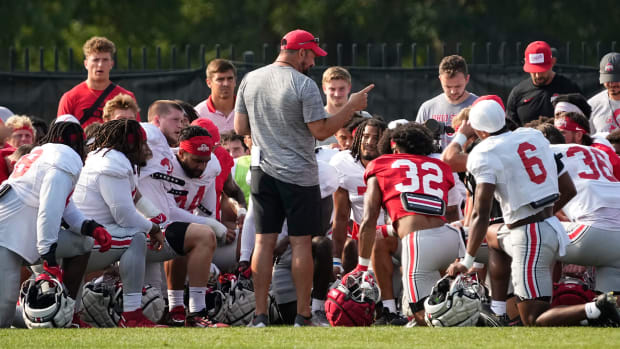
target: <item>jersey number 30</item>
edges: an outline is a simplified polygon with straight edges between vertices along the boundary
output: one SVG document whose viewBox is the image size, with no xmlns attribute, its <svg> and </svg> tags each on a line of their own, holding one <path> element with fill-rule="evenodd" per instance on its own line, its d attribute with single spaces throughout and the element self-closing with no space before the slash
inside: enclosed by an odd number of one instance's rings
<svg viewBox="0 0 620 349">
<path fill-rule="evenodd" d="M 405 174 L 408 180 L 409 184 L 405 182 L 399 183 L 395 185 L 395 189 L 400 192 L 409 192 L 413 193 L 419 191 L 421 186 L 424 194 L 435 196 L 440 198 L 444 198 L 444 191 L 438 188 L 431 188 L 431 183 L 443 183 L 443 173 L 440 167 L 436 164 L 432 162 L 425 162 L 420 165 L 420 169 L 426 172 L 420 180 L 418 164 L 406 159 L 398 159 L 393 162 L 391 166 L 393 168 L 405 168 L 406 170 Z"/>
</svg>

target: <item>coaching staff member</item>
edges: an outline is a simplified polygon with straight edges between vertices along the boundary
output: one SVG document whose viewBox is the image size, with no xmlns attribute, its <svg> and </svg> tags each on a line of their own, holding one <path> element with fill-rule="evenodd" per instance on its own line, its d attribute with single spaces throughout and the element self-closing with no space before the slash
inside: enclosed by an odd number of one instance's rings
<svg viewBox="0 0 620 349">
<path fill-rule="evenodd" d="M 330 116 L 324 110 L 320 90 L 315 82 L 305 75 L 314 64 L 315 56 L 326 56 L 326 52 L 319 47 L 319 39 L 309 32 L 299 29 L 286 33 L 281 42 L 281 51 L 273 64 L 258 69 L 247 74 L 239 86 L 235 110 L 235 131 L 242 136 L 251 133 L 253 142 L 251 168 L 252 181 L 251 190 L 256 220 L 256 240 L 252 263 L 252 270 L 256 300 L 255 316 L 250 326 L 261 327 L 268 325 L 267 312 L 267 294 L 271 280 L 273 261 L 273 251 L 284 220 L 287 219 L 293 258 L 292 269 L 297 295 L 297 309 L 296 326 L 311 325 L 309 306 L 313 268 L 311 245 L 312 236 L 318 233 L 320 195 L 317 164 L 314 152 L 315 139 L 323 140 L 331 136 L 352 118 L 354 111 L 364 110 L 367 103 L 367 94 L 375 85 L 371 85 L 353 95 L 341 110 Z"/>
</svg>

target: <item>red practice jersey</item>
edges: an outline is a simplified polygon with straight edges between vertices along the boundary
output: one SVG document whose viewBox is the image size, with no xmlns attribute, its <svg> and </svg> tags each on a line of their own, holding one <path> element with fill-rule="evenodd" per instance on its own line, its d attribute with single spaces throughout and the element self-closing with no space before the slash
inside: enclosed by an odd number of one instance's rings
<svg viewBox="0 0 620 349">
<path fill-rule="evenodd" d="M 455 183 L 451 168 L 441 160 L 425 156 L 406 154 L 389 154 L 383 155 L 368 164 L 364 176 L 365 183 L 372 175 L 377 178 L 383 197 L 383 203 L 393 223 L 404 216 L 418 214 L 405 209 L 401 200 L 401 193 L 411 193 L 429 195 L 443 200 L 446 205 L 448 201 L 448 193 Z M 444 216 L 440 217 L 445 220 Z"/>
</svg>

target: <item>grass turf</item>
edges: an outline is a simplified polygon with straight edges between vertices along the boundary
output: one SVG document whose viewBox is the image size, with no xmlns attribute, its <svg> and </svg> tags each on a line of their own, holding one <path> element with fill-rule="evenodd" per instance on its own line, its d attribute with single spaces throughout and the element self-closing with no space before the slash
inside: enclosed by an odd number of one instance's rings
<svg viewBox="0 0 620 349">
<path fill-rule="evenodd" d="M 339 348 L 452 348 L 587 348 L 603 348 L 620 347 L 620 331 L 613 329 L 579 327 L 565 328 L 452 328 L 439 329 L 425 328 L 372 327 L 368 328 L 309 328 L 272 327 L 263 329 L 232 328 L 224 329 L 187 329 L 181 328 L 159 329 L 82 329 L 0 330 L 0 348 L 52 348 L 71 347 L 108 348 L 158 348 L 162 347 L 179 348 L 193 347 L 208 348 L 318 348 L 322 349 Z"/>
</svg>

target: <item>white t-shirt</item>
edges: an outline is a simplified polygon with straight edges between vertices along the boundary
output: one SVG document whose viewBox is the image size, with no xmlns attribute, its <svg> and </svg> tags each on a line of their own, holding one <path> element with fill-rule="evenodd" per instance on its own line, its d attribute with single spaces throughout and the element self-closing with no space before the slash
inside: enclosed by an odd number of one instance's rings
<svg viewBox="0 0 620 349">
<path fill-rule="evenodd" d="M 602 132 L 610 132 L 616 129 L 620 128 L 620 101 L 614 101 L 609 98 L 607 90 L 605 89 L 588 100 L 588 102 L 592 108 L 592 111 L 590 119 L 591 134 Z"/>
<path fill-rule="evenodd" d="M 451 126 L 452 120 L 461 110 L 472 105 L 473 102 L 479 97 L 471 93 L 469 95 L 464 101 L 458 104 L 453 104 L 448 101 L 444 93 L 424 102 L 420 107 L 416 118 L 416 122 L 422 124 L 427 120 L 432 119 L 442 123 L 446 126 Z M 445 149 L 452 139 L 455 133 L 444 133 L 441 137 L 441 145 L 442 149 Z"/>
</svg>

